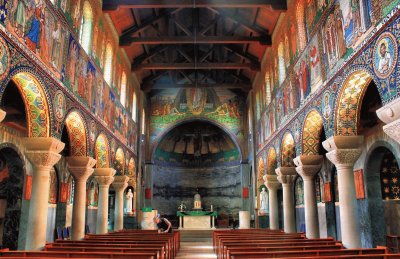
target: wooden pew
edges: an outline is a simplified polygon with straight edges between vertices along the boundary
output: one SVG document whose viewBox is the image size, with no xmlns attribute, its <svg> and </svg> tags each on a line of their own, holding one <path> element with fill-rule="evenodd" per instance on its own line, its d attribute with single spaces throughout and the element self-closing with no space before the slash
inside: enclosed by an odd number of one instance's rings
<svg viewBox="0 0 400 259">
<path fill-rule="evenodd" d="M 29 257 L 42 258 L 99 258 L 97 259 L 107 258 L 130 259 L 128 258 L 147 259 L 156 259 L 157 253 L 155 252 L 146 252 L 124 253 L 115 253 L 93 252 L 72 252 L 64 250 L 65 251 L 10 251 L 0 250 L 0 256 L 7 258 L 11 257 L 14 258 L 25 258 Z"/>
</svg>

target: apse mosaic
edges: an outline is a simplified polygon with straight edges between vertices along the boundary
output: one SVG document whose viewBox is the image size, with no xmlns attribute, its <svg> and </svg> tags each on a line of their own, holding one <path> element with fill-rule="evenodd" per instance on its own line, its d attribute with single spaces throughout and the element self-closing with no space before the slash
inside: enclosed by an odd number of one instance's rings
<svg viewBox="0 0 400 259">
<path fill-rule="evenodd" d="M 191 88 L 178 90 L 174 89 L 164 91 L 156 95 L 151 98 L 151 115 L 150 122 L 151 140 L 153 141 L 169 126 L 180 121 L 188 119 L 203 118 L 208 119 L 226 127 L 238 139 L 243 140 L 244 135 L 243 126 L 244 102 L 242 98 L 225 89 L 211 89 Z"/>
<path fill-rule="evenodd" d="M 66 125 L 68 132 L 69 139 L 70 145 L 70 152 L 71 156 L 86 156 L 87 154 L 87 149 L 86 130 L 85 125 L 82 119 L 80 113 L 79 115 L 76 111 L 72 111 L 74 112 L 69 113 L 66 119 L 65 125 Z"/>
<path fill-rule="evenodd" d="M 303 128 L 302 153 L 306 155 L 317 155 L 319 152 L 320 137 L 323 129 L 323 120 L 320 115 L 316 110 L 311 110 L 305 119 L 305 123 Z"/>
<path fill-rule="evenodd" d="M 13 80 L 18 87 L 23 98 L 26 108 L 27 112 L 28 128 L 28 137 L 48 137 L 50 133 L 49 130 L 50 125 L 49 110 L 46 97 L 42 88 L 38 81 L 34 79 L 31 75 L 27 73 L 21 72 L 14 76 Z"/>
<path fill-rule="evenodd" d="M 108 141 L 104 134 L 100 134 L 97 139 L 95 145 L 95 157 L 97 161 L 96 166 L 98 168 L 108 168 L 110 164 L 109 161 L 109 152 Z"/>
</svg>

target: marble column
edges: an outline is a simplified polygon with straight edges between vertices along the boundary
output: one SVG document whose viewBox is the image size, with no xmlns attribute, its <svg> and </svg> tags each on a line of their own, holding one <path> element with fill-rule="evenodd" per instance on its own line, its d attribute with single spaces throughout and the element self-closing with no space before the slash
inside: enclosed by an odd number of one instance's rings
<svg viewBox="0 0 400 259">
<path fill-rule="evenodd" d="M 129 177 L 127 176 L 115 176 L 112 185 L 114 188 L 116 194 L 115 197 L 114 221 L 114 231 L 119 231 L 123 229 L 123 225 L 124 205 L 124 191 L 127 187 L 128 185 Z"/>
<path fill-rule="evenodd" d="M 27 158 L 31 163 L 33 167 L 32 186 L 30 203 L 29 208 L 28 226 L 27 233 L 25 250 L 38 250 L 44 247 L 46 242 L 46 234 L 48 210 L 48 201 L 50 185 L 49 179 L 50 177 L 50 171 L 55 164 L 60 160 L 61 156 L 60 153 L 66 145 L 59 140 L 51 137 L 38 137 L 36 138 L 24 138 L 22 142 L 26 149 L 25 154 Z"/>
<path fill-rule="evenodd" d="M 278 209 L 279 211 L 278 204 L 278 198 L 277 191 L 280 187 L 281 185 L 279 181 L 277 180 L 277 176 L 275 175 L 266 175 L 265 180 L 265 184 L 268 189 L 269 203 L 269 213 L 270 229 L 275 230 L 279 229 L 279 222 Z"/>
<path fill-rule="evenodd" d="M 94 170 L 93 167 L 96 163 L 96 160 L 91 157 L 82 156 L 80 157 L 66 157 L 67 167 L 74 179 L 74 200 L 73 204 L 72 225 L 71 227 L 72 231 L 71 236 L 71 240 L 80 240 L 84 238 L 85 232 L 86 205 L 86 183 L 88 179 L 92 174 Z"/>
<path fill-rule="evenodd" d="M 363 136 L 334 136 L 323 142 L 323 146 L 328 152 L 326 155 L 329 160 L 334 164 L 337 170 L 340 211 L 341 232 L 343 245 L 347 248 L 360 248 L 361 244 L 360 229 L 357 205 L 355 185 L 353 168 L 355 163 L 358 159 L 362 152 L 361 146 L 363 145 Z"/>
<path fill-rule="evenodd" d="M 284 229 L 285 233 L 296 233 L 295 213 L 294 196 L 293 188 L 294 190 L 293 183 L 297 176 L 296 169 L 293 167 L 280 167 L 276 169 L 277 179 L 282 185 L 283 191 L 283 203 Z"/>
<path fill-rule="evenodd" d="M 6 112 L 4 110 L 0 109 L 0 122 L 2 122 L 6 116 Z"/>
<path fill-rule="evenodd" d="M 96 168 L 94 171 L 95 180 L 96 180 L 99 186 L 98 207 L 97 213 L 96 234 L 104 234 L 108 232 L 108 197 L 110 184 L 114 181 L 114 177 L 116 170 L 112 168 Z"/>
<path fill-rule="evenodd" d="M 377 114 L 380 119 L 381 120 L 386 124 L 383 128 L 384 132 L 400 144 L 400 98 L 397 98 L 376 111 Z"/>
<path fill-rule="evenodd" d="M 307 238 L 320 238 L 319 228 L 318 211 L 316 198 L 315 181 L 314 182 L 315 175 L 321 170 L 323 160 L 323 156 L 319 155 L 300 155 L 293 160 L 296 166 L 296 170 L 298 174 L 302 177 L 304 185 L 304 201 L 305 213 L 306 235 Z"/>
</svg>

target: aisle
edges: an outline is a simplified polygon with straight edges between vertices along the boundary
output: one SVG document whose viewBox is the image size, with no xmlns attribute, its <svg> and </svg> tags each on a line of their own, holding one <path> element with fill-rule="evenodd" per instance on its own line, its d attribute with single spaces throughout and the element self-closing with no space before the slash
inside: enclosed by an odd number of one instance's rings
<svg viewBox="0 0 400 259">
<path fill-rule="evenodd" d="M 218 258 L 214 253 L 212 245 L 212 231 L 205 231 L 199 230 L 201 231 L 190 230 L 192 231 L 181 231 L 181 247 L 177 255 L 176 259 L 180 259 L 211 258 Z"/>
</svg>

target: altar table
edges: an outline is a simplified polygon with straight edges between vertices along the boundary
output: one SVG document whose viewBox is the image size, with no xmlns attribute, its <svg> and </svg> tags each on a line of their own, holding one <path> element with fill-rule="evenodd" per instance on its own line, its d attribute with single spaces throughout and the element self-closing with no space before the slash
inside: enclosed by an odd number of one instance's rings
<svg viewBox="0 0 400 259">
<path fill-rule="evenodd" d="M 179 211 L 178 210 L 177 215 L 179 218 L 179 229 L 190 229 L 194 230 L 199 229 L 199 230 L 206 229 L 215 229 L 215 219 L 217 215 L 217 211 Z"/>
</svg>

